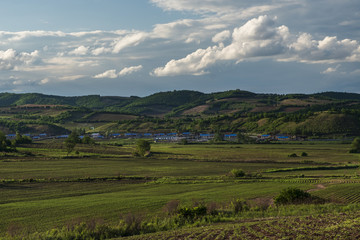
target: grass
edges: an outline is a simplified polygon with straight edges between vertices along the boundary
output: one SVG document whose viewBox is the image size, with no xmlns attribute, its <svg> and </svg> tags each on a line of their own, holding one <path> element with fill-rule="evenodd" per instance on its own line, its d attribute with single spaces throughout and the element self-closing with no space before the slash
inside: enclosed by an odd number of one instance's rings
<svg viewBox="0 0 360 240">
<path fill-rule="evenodd" d="M 358 164 L 359 155 L 346 153 L 350 145 L 328 143 L 306 144 L 230 145 L 193 144 L 188 145 L 166 144 L 152 144 L 152 156 L 146 158 L 132 157 L 133 145 L 123 140 L 104 141 L 95 146 L 79 145 L 74 149 L 80 151 L 79 155 L 72 153 L 69 158 L 60 140 L 47 140 L 47 141 L 21 147 L 18 153 L 3 154 L 0 161 L 0 238 L 14 226 L 29 232 L 42 232 L 55 227 L 60 227 L 77 219 L 101 219 L 110 224 L 117 224 L 121 215 L 131 212 L 140 213 L 150 218 L 162 213 L 163 206 L 171 200 L 180 200 L 182 205 L 187 206 L 192 205 L 194 201 L 215 202 L 221 205 L 226 205 L 233 199 L 252 199 L 263 198 L 270 199 L 275 196 L 283 189 L 289 187 L 298 187 L 305 190 L 315 189 L 315 195 L 347 204 L 352 203 L 357 204 L 360 200 L 358 169 L 339 169 L 339 167 L 350 164 Z M 263 178 L 235 178 L 228 175 L 232 169 L 242 169 L 247 173 L 262 174 Z M 286 210 L 280 215 L 310 214 L 317 211 L 310 207 L 306 210 Z M 289 158 L 288 154 L 295 153 L 299 156 L 303 152 L 308 152 L 308 157 Z M 324 185 L 325 189 L 317 189 L 318 184 Z M 281 213 L 269 212 L 269 217 Z M 259 217 L 257 214 L 248 216 L 248 218 Z M 122 146 L 114 146 L 121 142 Z M 271 169 L 281 170 L 271 172 Z M 289 168 L 293 171 L 284 171 Z"/>
<path fill-rule="evenodd" d="M 272 218 L 251 220 L 236 222 L 216 224 L 205 226 L 188 228 L 144 235 L 125 238 L 131 240 L 150 239 L 238 239 L 358 239 L 360 236 L 358 229 L 360 225 L 360 211 L 353 213 L 341 214 L 337 213 L 331 214 L 323 214 L 307 217 L 290 217 Z"/>
<path fill-rule="evenodd" d="M 195 200 L 207 202 L 213 201 L 218 202 L 226 202 L 232 199 L 237 198 L 249 199 L 259 197 L 271 197 L 275 195 L 282 189 L 288 186 L 288 183 L 264 182 L 260 184 L 256 183 L 216 183 L 194 184 L 157 184 L 153 185 L 143 184 L 124 184 L 114 182 L 110 183 L 52 183 L 50 187 L 48 184 L 13 184 L 1 189 L 3 193 L 0 202 L 0 224 L 2 232 L 11 224 L 17 224 L 31 231 L 42 231 L 53 227 L 62 225 L 76 218 L 84 219 L 95 218 L 101 218 L 115 224 L 119 219 L 120 215 L 129 212 L 144 212 L 151 215 L 161 213 L 162 207 L 169 201 L 175 199 L 181 199 L 181 203 L 185 205 L 189 205 Z M 310 188 L 312 184 L 304 183 L 291 184 L 303 188 Z M 35 221 L 37 225 L 30 224 Z"/>
</svg>

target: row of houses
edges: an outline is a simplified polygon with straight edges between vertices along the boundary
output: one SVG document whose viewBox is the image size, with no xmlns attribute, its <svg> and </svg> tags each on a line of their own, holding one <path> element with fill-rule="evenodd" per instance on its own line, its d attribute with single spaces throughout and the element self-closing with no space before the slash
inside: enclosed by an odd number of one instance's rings
<svg viewBox="0 0 360 240">
<path fill-rule="evenodd" d="M 23 134 L 23 136 L 26 136 L 31 138 L 35 140 L 38 139 L 44 139 L 48 137 L 48 134 L 44 133 L 40 133 L 42 134 Z M 7 134 L 6 137 L 7 139 L 11 140 L 16 138 L 16 134 Z"/>
<path fill-rule="evenodd" d="M 215 135 L 214 133 L 193 133 L 189 132 L 175 133 L 176 132 L 168 133 L 132 133 L 113 133 L 105 135 L 98 133 L 92 133 L 89 135 L 91 138 L 100 140 L 103 139 L 114 139 L 118 138 L 127 139 L 140 139 L 138 138 L 152 139 L 157 142 L 178 142 L 184 139 L 191 141 L 203 142 L 208 141 L 214 139 Z M 262 135 L 251 136 L 258 141 L 280 141 L 301 140 L 305 140 L 296 136 L 276 135 L 264 134 Z M 48 138 L 65 139 L 69 137 L 67 134 L 54 136 L 50 136 L 45 133 L 40 134 L 22 134 L 35 140 L 39 140 Z M 238 135 L 234 133 L 227 133 L 222 136 L 223 140 L 228 141 L 235 141 L 238 139 Z M 15 139 L 17 134 L 9 134 L 5 136 L 9 139 Z M 80 136 L 81 139 L 85 136 Z"/>
<path fill-rule="evenodd" d="M 261 141 L 288 141 L 295 140 L 299 141 L 303 140 L 307 140 L 307 136 L 297 136 L 279 135 L 275 135 L 266 134 L 258 136 L 258 140 Z"/>
</svg>

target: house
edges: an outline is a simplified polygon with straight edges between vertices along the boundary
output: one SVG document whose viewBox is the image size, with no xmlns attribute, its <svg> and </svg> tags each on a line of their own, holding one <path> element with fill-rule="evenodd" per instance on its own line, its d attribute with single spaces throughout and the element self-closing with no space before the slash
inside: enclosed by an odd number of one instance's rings
<svg viewBox="0 0 360 240">
<path fill-rule="evenodd" d="M 237 134 L 232 133 L 230 134 L 225 134 L 224 136 L 224 140 L 234 141 L 237 140 Z"/>
<path fill-rule="evenodd" d="M 109 135 L 111 136 L 109 137 L 117 138 L 121 136 L 121 134 L 119 133 L 114 133 Z"/>
<path fill-rule="evenodd" d="M 145 133 L 144 132 L 143 137 L 148 138 L 152 138 L 153 135 L 150 133 Z"/>
<path fill-rule="evenodd" d="M 70 136 L 68 135 L 60 135 L 55 137 L 58 139 L 63 138 L 68 138 Z"/>
<path fill-rule="evenodd" d="M 288 136 L 278 135 L 274 138 L 280 141 L 283 141 L 290 140 L 290 137 Z"/>
<path fill-rule="evenodd" d="M 16 138 L 16 134 L 7 134 L 6 137 L 8 139 L 15 139 Z"/>
</svg>

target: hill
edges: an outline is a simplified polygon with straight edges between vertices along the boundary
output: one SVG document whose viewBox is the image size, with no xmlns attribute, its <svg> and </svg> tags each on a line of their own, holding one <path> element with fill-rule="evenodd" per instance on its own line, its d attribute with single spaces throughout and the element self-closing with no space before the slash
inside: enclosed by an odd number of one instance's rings
<svg viewBox="0 0 360 240">
<path fill-rule="evenodd" d="M 93 95 L 70 97 L 57 96 L 34 93 L 21 94 L 5 93 L 0 93 L 0 128 L 6 132 L 35 132 L 53 128 L 50 132 L 66 133 L 75 128 L 83 128 L 87 131 L 109 131 L 124 132 L 128 131 L 143 132 L 197 131 L 214 132 L 249 132 L 279 134 L 318 136 L 352 136 L 360 134 L 360 94 L 351 93 L 328 92 L 312 94 L 260 94 L 239 90 L 211 93 L 204 93 L 195 91 L 183 90 L 156 93 L 145 97 L 126 97 Z"/>
</svg>

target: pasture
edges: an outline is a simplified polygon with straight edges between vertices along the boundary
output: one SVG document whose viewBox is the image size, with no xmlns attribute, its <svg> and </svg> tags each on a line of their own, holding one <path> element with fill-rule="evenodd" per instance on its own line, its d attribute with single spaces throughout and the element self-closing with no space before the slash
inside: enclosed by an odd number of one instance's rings
<svg viewBox="0 0 360 240">
<path fill-rule="evenodd" d="M 12 232 L 27 234 L 47 231 L 54 228 L 59 228 L 75 221 L 87 221 L 91 219 L 98 219 L 107 224 L 116 225 L 125 214 L 132 213 L 142 214 L 145 219 L 163 215 L 164 205 L 173 200 L 179 200 L 181 206 L 191 206 L 194 202 L 213 203 L 225 211 L 233 199 L 248 201 L 256 199 L 265 199 L 270 200 L 286 187 L 297 187 L 304 190 L 310 190 L 314 195 L 327 199 L 328 203 L 344 206 L 351 203 L 358 212 L 360 201 L 360 170 L 357 166 L 360 159 L 358 154 L 348 154 L 350 144 L 332 143 L 254 144 L 250 145 L 242 144 L 191 144 L 187 145 L 169 144 L 152 144 L 151 155 L 147 157 L 133 157 L 134 145 L 130 142 L 105 141 L 95 145 L 77 145 L 74 151 L 69 156 L 60 140 L 48 140 L 18 147 L 18 152 L 2 154 L 0 161 L 0 236 L 8 236 Z M 246 173 L 246 177 L 236 178 L 229 174 L 232 169 L 242 169 Z M 316 212 L 315 208 L 302 207 L 302 211 L 288 214 L 306 215 Z M 260 214 L 272 216 L 286 215 L 286 211 L 272 210 Z M 252 218 L 250 213 L 241 218 Z M 295 152 L 298 157 L 288 157 Z M 300 156 L 304 151 L 308 156 Z"/>
</svg>

